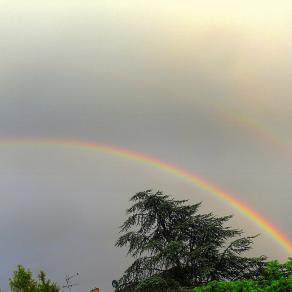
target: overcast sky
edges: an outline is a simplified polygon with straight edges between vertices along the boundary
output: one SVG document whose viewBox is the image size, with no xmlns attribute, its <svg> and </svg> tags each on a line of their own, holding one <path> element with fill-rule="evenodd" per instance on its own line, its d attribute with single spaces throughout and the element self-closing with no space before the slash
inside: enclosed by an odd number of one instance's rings
<svg viewBox="0 0 292 292">
<path fill-rule="evenodd" d="M 220 186 L 255 209 L 291 238 L 291 200 L 292 94 L 291 84 L 292 70 L 292 42 L 291 1 L 253 0 L 248 1 L 132 0 L 123 1 L 113 0 L 58 0 L 44 1 L 0 0 L 0 138 L 71 138 L 116 145 L 152 155 L 164 161 L 179 165 Z M 80 285 L 71 291 L 88 291 L 96 285 L 103 291 L 111 291 L 111 281 L 118 278 L 129 263 L 125 250 L 115 249 L 114 242 L 118 236 L 118 227 L 123 221 L 129 198 L 136 192 L 150 188 L 162 190 L 178 198 L 188 198 L 192 204 L 203 200 L 202 212 L 213 212 L 218 215 L 233 214 L 232 226 L 245 229 L 247 234 L 261 233 L 252 252 L 283 260 L 289 256 L 283 248 L 255 224 L 214 196 L 179 178 L 155 167 L 98 152 L 57 146 L 9 144 L 0 146 L 0 228 L 1 232 L 0 249 L 0 287 L 6 291 L 9 276 L 19 262 L 35 271 L 43 268 L 51 278 L 63 284 L 65 274 L 81 273 L 77 281 Z"/>
</svg>

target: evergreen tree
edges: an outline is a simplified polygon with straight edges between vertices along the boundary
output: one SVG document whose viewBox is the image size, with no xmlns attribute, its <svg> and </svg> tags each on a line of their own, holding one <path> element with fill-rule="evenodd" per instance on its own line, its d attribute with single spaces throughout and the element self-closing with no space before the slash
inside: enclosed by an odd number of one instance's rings
<svg viewBox="0 0 292 292">
<path fill-rule="evenodd" d="M 231 280 L 257 277 L 264 264 L 265 257 L 245 257 L 241 255 L 250 249 L 255 236 L 243 237 L 243 231 L 224 226 L 232 216 L 217 217 L 212 214 L 198 214 L 200 204 L 188 205 L 186 200 L 175 200 L 159 191 L 154 194 L 150 189 L 136 194 L 129 200 L 133 204 L 127 211 L 128 217 L 121 227 L 120 233 L 122 234 L 116 243 L 117 247 L 128 247 L 128 254 L 134 257 L 134 261 L 119 281 L 118 291 L 173 291 L 173 288 L 196 286 L 212 280 Z"/>
</svg>

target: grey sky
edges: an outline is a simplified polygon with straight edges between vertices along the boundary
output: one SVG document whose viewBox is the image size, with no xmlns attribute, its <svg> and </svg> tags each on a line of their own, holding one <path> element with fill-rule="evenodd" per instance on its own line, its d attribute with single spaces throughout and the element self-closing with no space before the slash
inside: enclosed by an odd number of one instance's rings
<svg viewBox="0 0 292 292">
<path fill-rule="evenodd" d="M 0 54 L 0 137 L 39 137 L 72 138 L 112 144 L 151 154 L 165 161 L 180 165 L 219 185 L 250 205 L 291 237 L 291 157 L 284 149 L 292 146 L 292 115 L 291 82 L 292 70 L 291 47 L 291 26 L 289 1 L 203 1 L 129 1 L 48 1 L 0 1 Z M 73 291 L 86 291 L 96 285 L 106 291 L 111 291 L 111 280 L 119 277 L 129 261 L 125 259 L 125 251 L 115 249 L 113 245 L 130 196 L 136 192 L 147 188 L 160 189 L 179 198 L 188 198 L 191 202 L 204 201 L 202 211 L 213 211 L 218 214 L 234 214 L 233 224 L 244 229 L 248 233 L 262 233 L 252 253 L 264 253 L 273 258 L 285 259 L 288 255 L 278 244 L 250 221 L 213 196 L 180 179 L 153 167 L 96 152 L 67 149 L 63 147 L 0 145 L 0 190 L 1 194 L 0 225 L 2 236 L 0 241 L 2 270 L 0 278 L 0 285 L 6 289 L 8 276 L 19 262 L 37 271 L 42 267 L 54 279 L 61 283 L 66 273 L 80 272 L 80 286 Z"/>
</svg>

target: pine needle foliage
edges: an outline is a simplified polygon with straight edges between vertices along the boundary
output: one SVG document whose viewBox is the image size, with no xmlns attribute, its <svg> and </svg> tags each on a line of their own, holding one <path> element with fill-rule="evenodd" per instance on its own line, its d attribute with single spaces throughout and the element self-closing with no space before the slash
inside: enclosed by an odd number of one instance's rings
<svg viewBox="0 0 292 292">
<path fill-rule="evenodd" d="M 180 291 L 180 287 L 192 287 L 206 283 L 212 280 L 236 280 L 257 277 L 264 264 L 265 257 L 246 257 L 242 255 L 251 248 L 255 236 L 244 236 L 241 230 L 231 228 L 225 225 L 233 216 L 216 217 L 212 213 L 206 214 L 197 213 L 201 203 L 190 205 L 187 200 L 177 200 L 159 191 L 146 190 L 135 194 L 130 200 L 132 205 L 127 211 L 127 219 L 122 225 L 120 231 L 121 235 L 117 241 L 116 247 L 128 247 L 128 254 L 134 258 L 132 265 L 125 271 L 119 282 L 118 291 Z"/>
</svg>

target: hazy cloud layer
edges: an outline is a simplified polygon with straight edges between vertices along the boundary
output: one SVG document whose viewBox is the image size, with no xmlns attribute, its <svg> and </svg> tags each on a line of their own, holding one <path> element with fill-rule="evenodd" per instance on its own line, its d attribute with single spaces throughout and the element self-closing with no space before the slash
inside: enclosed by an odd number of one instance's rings
<svg viewBox="0 0 292 292">
<path fill-rule="evenodd" d="M 291 90 L 292 63 L 291 54 L 291 21 L 289 24 L 289 1 L 220 1 L 220 6 L 209 0 L 204 5 L 198 1 L 161 1 L 97 1 L 53 1 L 49 3 L 13 1 L 1 2 L 0 27 L 1 40 L 0 79 L 0 137 L 38 137 L 73 138 L 113 144 L 154 155 L 165 161 L 180 165 L 220 185 L 257 210 L 287 234 L 291 236 L 291 159 L 287 150 L 292 145 L 291 111 L 292 107 Z M 60 283 L 66 273 L 80 272 L 79 288 L 85 291 L 96 285 L 109 292 L 111 280 L 118 277 L 126 266 L 125 251 L 115 249 L 113 245 L 130 196 L 136 192 L 150 187 L 164 190 L 181 198 L 189 198 L 191 202 L 204 201 L 202 212 L 213 210 L 219 214 L 234 213 L 234 225 L 244 228 L 248 233 L 263 233 L 253 252 L 284 259 L 287 255 L 279 245 L 252 223 L 222 202 L 182 180 L 153 167 L 94 152 L 65 149 L 61 147 L 2 145 L 0 149 L 0 189 L 1 193 L 0 222 L 2 237 L 0 242 L 3 271 L 0 278 L 1 285 L 6 288 L 9 274 L 19 262 L 36 270 L 43 268 Z"/>
</svg>

